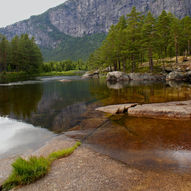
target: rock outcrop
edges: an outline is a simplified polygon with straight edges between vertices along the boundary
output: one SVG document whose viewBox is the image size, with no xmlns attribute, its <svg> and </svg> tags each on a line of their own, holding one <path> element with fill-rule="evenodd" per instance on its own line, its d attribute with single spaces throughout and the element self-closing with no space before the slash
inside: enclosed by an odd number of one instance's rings
<svg viewBox="0 0 191 191">
<path fill-rule="evenodd" d="M 137 81 L 165 81 L 165 76 L 163 75 L 158 74 L 146 73 L 129 73 L 128 75 L 130 79 L 130 80 Z"/>
<path fill-rule="evenodd" d="M 118 71 L 112 71 L 114 72 L 109 72 L 107 75 L 107 81 L 114 82 L 124 81 L 128 81 L 131 79 L 129 77 L 126 73 Z"/>
<path fill-rule="evenodd" d="M 107 81 L 114 82 L 131 81 L 129 80 L 136 81 L 142 81 L 140 82 L 147 81 L 151 81 L 156 82 L 161 81 L 165 81 L 166 76 L 158 74 L 146 73 L 129 73 L 127 74 L 123 72 L 115 71 L 113 72 L 109 72 L 107 75 Z"/>
<path fill-rule="evenodd" d="M 187 101 L 182 101 L 163 103 L 159 103 L 147 104 L 139 105 L 135 103 L 136 104 L 126 104 L 112 105 L 98 108 L 95 110 L 112 114 L 125 113 L 125 112 L 128 113 L 129 116 L 141 117 L 154 118 L 164 119 L 179 120 L 191 120 L 191 100 Z"/>
<path fill-rule="evenodd" d="M 172 71 L 174 72 L 170 72 L 166 77 L 166 80 L 169 81 L 178 81 L 187 82 L 191 82 L 191 71 L 186 72 Z"/>
<path fill-rule="evenodd" d="M 99 78 L 99 71 L 98 70 L 96 71 L 87 71 L 82 77 L 83 79 L 94 78 Z"/>
<path fill-rule="evenodd" d="M 31 18 L 0 29 L 0 33 L 4 34 L 10 39 L 17 34 L 20 35 L 24 33 L 28 33 L 29 35 L 34 36 L 38 44 L 42 46 L 49 47 L 55 47 L 59 44 L 61 39 L 63 38 L 62 34 L 63 34 L 75 37 L 81 37 L 85 35 L 93 34 L 98 33 L 105 33 L 109 31 L 110 26 L 117 23 L 120 16 L 128 14 L 131 10 L 134 5 L 138 11 L 145 13 L 150 10 L 155 16 L 161 15 L 162 10 L 166 10 L 167 12 L 171 12 L 177 16 L 177 17 L 181 18 L 187 15 L 191 15 L 191 1 L 189 0 L 146 0 L 81 0 L 69 0 L 59 6 L 50 9 L 43 14 L 36 16 L 32 16 Z M 59 34 L 54 37 L 54 33 Z"/>
</svg>

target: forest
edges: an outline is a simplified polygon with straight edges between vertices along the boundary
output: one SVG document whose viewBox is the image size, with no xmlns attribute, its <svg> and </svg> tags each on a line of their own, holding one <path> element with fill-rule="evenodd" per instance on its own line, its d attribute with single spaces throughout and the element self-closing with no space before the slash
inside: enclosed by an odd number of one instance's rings
<svg viewBox="0 0 191 191">
<path fill-rule="evenodd" d="M 165 58 L 169 58 L 176 57 L 176 63 L 178 63 L 178 56 L 185 56 L 190 55 L 191 51 L 191 18 L 187 16 L 181 19 L 179 19 L 170 13 L 163 11 L 159 17 L 155 17 L 149 12 L 145 15 L 137 11 L 134 6 L 130 14 L 120 17 L 119 21 L 116 25 L 112 25 L 106 38 L 103 42 L 100 48 L 99 48 L 92 54 L 90 56 L 88 60 L 88 64 L 91 69 L 95 68 L 112 67 L 116 70 L 121 70 L 126 71 L 128 67 L 132 72 L 136 71 L 137 66 L 144 62 L 149 62 L 149 70 L 153 71 L 154 64 L 154 60 L 157 60 L 157 63 L 162 62 Z"/>
<path fill-rule="evenodd" d="M 0 36 L 0 72 L 22 72 L 20 71 L 27 73 L 38 73 L 40 70 L 42 63 L 43 65 L 43 60 L 41 52 L 38 46 L 36 45 L 34 37 L 30 38 L 27 34 L 24 34 L 20 36 L 20 37 L 16 36 L 9 42 L 4 36 Z"/>
</svg>

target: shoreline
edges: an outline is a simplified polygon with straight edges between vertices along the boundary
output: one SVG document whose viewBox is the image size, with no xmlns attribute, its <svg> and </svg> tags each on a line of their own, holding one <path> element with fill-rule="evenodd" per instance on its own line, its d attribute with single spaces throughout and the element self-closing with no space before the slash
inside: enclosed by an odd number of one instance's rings
<svg viewBox="0 0 191 191">
<path fill-rule="evenodd" d="M 141 170 L 134 168 L 130 167 L 123 163 L 108 156 L 95 151 L 86 145 L 82 145 L 71 156 L 64 158 L 60 159 L 54 162 L 48 174 L 43 178 L 29 185 L 21 187 L 16 188 L 13 190 L 24 191 L 45 190 L 50 191 L 54 190 L 59 191 L 70 191 L 81 190 L 79 189 L 94 191 L 98 190 L 115 191 L 147 191 L 149 190 L 166 191 L 170 188 L 176 191 L 183 189 L 188 191 L 190 187 L 190 180 L 191 174 L 186 173 L 184 174 L 177 174 L 174 172 L 153 171 L 147 170 Z M 75 140 L 67 137 L 64 135 L 60 135 L 49 141 L 43 146 L 32 154 L 36 156 L 46 156 L 53 151 L 57 150 L 60 148 L 65 148 L 69 147 L 75 143 Z M 10 164 L 11 160 L 7 159 L 9 161 L 4 161 L 4 167 L 6 171 L 7 176 L 9 175 L 11 168 L 6 165 L 7 162 Z M 30 156 L 29 154 L 24 156 L 26 158 Z M 168 178 L 168 182 L 163 180 Z M 0 182 L 2 184 L 2 178 Z"/>
</svg>

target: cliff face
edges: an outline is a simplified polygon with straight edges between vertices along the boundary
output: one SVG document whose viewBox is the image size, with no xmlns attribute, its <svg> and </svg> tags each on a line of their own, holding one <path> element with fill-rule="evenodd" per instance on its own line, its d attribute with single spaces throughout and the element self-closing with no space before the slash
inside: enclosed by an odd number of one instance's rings
<svg viewBox="0 0 191 191">
<path fill-rule="evenodd" d="M 181 18 L 187 15 L 191 15 L 191 0 L 68 0 L 68 1 L 54 8 L 50 9 L 42 15 L 37 16 L 33 16 L 29 19 L 0 29 L 0 33 L 5 34 L 10 40 L 15 34 L 20 35 L 24 33 L 28 33 L 29 35 L 34 36 L 36 40 L 40 47 L 51 48 L 55 48 L 59 46 L 68 35 L 71 37 L 81 37 L 87 35 L 98 33 L 103 33 L 107 32 L 112 24 L 116 24 L 118 20 L 121 15 L 125 15 L 130 12 L 133 6 L 136 6 L 138 10 L 145 13 L 149 10 L 156 16 L 160 14 L 164 10 L 169 11 Z"/>
</svg>

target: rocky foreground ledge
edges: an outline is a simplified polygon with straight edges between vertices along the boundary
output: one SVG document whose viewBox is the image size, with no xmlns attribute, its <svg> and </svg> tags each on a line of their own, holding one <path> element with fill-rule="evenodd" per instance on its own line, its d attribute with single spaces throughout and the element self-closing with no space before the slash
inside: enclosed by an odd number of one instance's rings
<svg viewBox="0 0 191 191">
<path fill-rule="evenodd" d="M 125 104 L 113 105 L 102 107 L 97 108 L 96 110 L 112 114 L 127 113 L 128 113 L 129 116 L 144 117 L 153 118 L 165 119 L 180 120 L 190 120 L 191 118 L 191 100 L 187 101 L 180 101 L 174 102 L 160 103 L 146 104 L 140 105 L 135 103 L 131 104 Z"/>
</svg>

